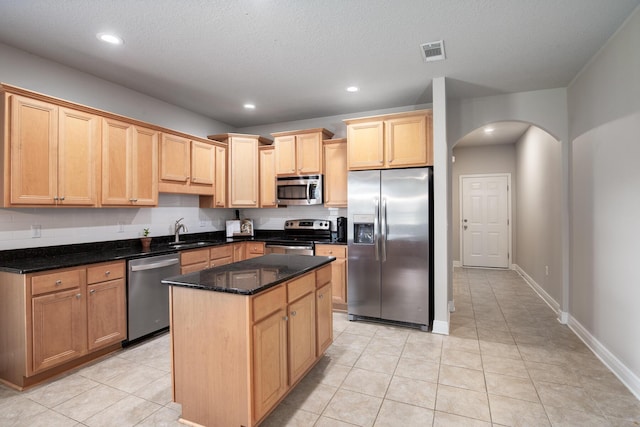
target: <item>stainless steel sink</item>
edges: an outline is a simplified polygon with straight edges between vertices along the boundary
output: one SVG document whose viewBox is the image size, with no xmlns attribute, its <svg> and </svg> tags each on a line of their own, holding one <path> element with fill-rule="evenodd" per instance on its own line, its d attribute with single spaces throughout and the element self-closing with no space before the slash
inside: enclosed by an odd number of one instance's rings
<svg viewBox="0 0 640 427">
<path fill-rule="evenodd" d="M 184 242 L 172 243 L 168 245 L 170 248 L 177 249 L 183 249 L 194 248 L 209 245 L 211 245 L 211 242 L 205 241 L 200 241 L 196 242 Z"/>
</svg>

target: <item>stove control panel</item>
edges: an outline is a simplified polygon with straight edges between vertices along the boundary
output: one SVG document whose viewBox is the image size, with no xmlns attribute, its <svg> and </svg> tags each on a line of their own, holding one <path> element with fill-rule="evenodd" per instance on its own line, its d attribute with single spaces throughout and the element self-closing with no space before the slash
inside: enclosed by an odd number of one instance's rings
<svg viewBox="0 0 640 427">
<path fill-rule="evenodd" d="M 295 220 L 289 220 L 285 221 L 285 230 L 331 230 L 331 221 L 327 220 L 309 219 L 297 219 Z"/>
</svg>

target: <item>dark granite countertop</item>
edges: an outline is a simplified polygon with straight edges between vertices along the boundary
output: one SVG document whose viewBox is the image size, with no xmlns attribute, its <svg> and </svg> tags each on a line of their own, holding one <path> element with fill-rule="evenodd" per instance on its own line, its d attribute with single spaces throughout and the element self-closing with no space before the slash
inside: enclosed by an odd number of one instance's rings
<svg viewBox="0 0 640 427">
<path fill-rule="evenodd" d="M 182 238 L 187 241 L 177 248 L 172 246 L 173 236 L 154 237 L 149 251 L 143 251 L 139 239 L 135 239 L 33 248 L 0 251 L 0 271 L 18 274 L 24 274 L 103 262 L 134 259 L 179 252 L 179 251 L 203 248 L 237 242 L 250 241 L 256 241 L 267 242 L 282 235 L 282 231 L 256 230 L 256 237 L 225 238 L 224 232 L 217 232 L 183 235 Z M 321 243 L 325 244 L 346 244 L 334 241 Z M 202 243 L 195 246 L 195 242 Z"/>
<path fill-rule="evenodd" d="M 335 260 L 336 257 L 274 254 L 264 256 L 208 269 L 179 276 L 172 277 L 162 280 L 162 284 L 212 291 L 232 293 L 246 295 L 254 295 L 278 284 L 292 279 L 317 268 L 328 264 Z"/>
</svg>

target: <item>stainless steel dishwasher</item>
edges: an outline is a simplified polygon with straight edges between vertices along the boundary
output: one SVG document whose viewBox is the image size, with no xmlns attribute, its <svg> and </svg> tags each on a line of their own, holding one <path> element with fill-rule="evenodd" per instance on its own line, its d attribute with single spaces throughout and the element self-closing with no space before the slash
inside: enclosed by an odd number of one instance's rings
<svg viewBox="0 0 640 427">
<path fill-rule="evenodd" d="M 129 260 L 128 265 L 128 280 L 127 285 L 128 307 L 127 311 L 128 319 L 128 338 L 129 342 L 165 329 L 169 328 L 169 287 L 160 283 L 162 279 L 180 274 L 180 260 L 178 252 L 172 254 Z"/>
</svg>

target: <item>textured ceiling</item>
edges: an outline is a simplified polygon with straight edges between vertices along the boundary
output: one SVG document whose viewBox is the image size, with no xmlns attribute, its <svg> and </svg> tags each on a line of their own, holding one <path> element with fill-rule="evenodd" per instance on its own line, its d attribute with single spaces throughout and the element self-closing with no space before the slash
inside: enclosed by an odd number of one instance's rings
<svg viewBox="0 0 640 427">
<path fill-rule="evenodd" d="M 430 80 L 441 75 L 450 78 L 448 95 L 460 98 L 567 86 L 570 81 L 639 4 L 640 0 L 321 0 L 19 0 L 0 0 L 0 41 L 238 127 L 240 127 L 432 102 Z M 424 63 L 418 45 L 443 38 L 448 59 L 443 62 Z M 119 47 L 104 45 L 94 35 L 101 31 L 114 31 L 124 38 L 125 44 Z M 246 102 L 254 102 L 258 109 L 246 112 L 241 106 Z M 344 90 L 349 85 L 359 85 L 362 91 L 352 94 Z"/>
</svg>

